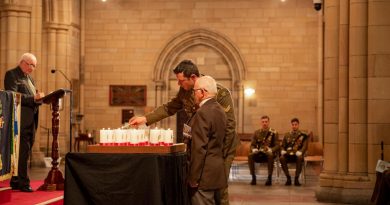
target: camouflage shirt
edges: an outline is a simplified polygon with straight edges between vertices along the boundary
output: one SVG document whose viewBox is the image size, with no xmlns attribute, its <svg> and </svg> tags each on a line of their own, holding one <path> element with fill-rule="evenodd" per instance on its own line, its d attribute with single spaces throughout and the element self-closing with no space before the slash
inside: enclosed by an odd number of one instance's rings
<svg viewBox="0 0 390 205">
<path fill-rule="evenodd" d="M 145 115 L 148 125 L 152 124 L 175 114 L 183 108 L 190 118 L 195 113 L 197 108 L 195 103 L 194 98 L 192 91 L 188 91 L 180 87 L 180 89 L 176 97 L 173 98 L 168 102 L 158 107 L 151 112 Z M 236 148 L 239 143 L 239 140 L 236 134 L 235 127 L 236 129 L 236 124 L 234 112 L 233 102 L 230 91 L 226 88 L 219 84 L 217 84 L 217 91 L 216 100 L 223 108 L 227 117 L 227 124 L 226 133 L 224 141 L 224 159 L 229 155 L 234 155 Z"/>
<path fill-rule="evenodd" d="M 280 147 L 278 141 L 278 135 L 277 131 L 271 128 L 265 130 L 262 129 L 256 130 L 253 136 L 251 143 L 251 151 L 252 149 L 256 149 L 260 150 L 266 148 L 264 147 L 268 147 L 272 149 L 272 152 L 276 152 L 278 151 Z"/>
<path fill-rule="evenodd" d="M 305 133 L 299 130 L 294 132 L 293 131 L 286 133 L 283 139 L 282 144 L 281 146 L 282 150 L 295 152 L 298 151 L 305 153 L 307 149 L 307 143 L 308 135 Z"/>
</svg>

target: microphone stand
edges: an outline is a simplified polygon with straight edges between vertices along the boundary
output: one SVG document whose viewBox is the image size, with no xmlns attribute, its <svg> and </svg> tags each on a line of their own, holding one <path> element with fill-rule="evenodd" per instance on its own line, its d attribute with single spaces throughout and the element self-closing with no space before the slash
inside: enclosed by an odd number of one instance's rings
<svg viewBox="0 0 390 205">
<path fill-rule="evenodd" d="M 70 93 L 70 110 L 69 112 L 70 116 L 70 120 L 69 124 L 70 128 L 69 127 L 70 131 L 69 135 L 70 137 L 69 152 L 72 152 L 72 129 L 73 115 L 72 117 L 73 110 L 72 112 L 73 106 L 73 88 L 71 80 L 60 70 L 56 69 L 52 69 L 51 72 L 51 73 L 55 73 L 57 71 L 69 82 L 70 86 L 70 90 L 66 90 L 67 93 Z"/>
<path fill-rule="evenodd" d="M 72 112 L 73 108 L 73 95 L 72 84 L 70 84 L 71 86 L 71 90 L 69 91 L 70 95 L 70 112 L 69 110 L 70 114 L 69 112 L 70 116 L 70 120 L 69 124 L 70 128 L 69 128 L 70 130 L 70 134 L 69 132 L 70 137 L 69 152 L 72 152 L 72 129 L 73 113 L 72 115 L 73 111 Z"/>
</svg>

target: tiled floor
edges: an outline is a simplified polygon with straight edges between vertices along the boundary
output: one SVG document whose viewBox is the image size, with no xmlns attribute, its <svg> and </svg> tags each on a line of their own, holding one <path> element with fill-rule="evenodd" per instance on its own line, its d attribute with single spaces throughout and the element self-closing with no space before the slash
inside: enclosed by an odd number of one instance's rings
<svg viewBox="0 0 390 205">
<path fill-rule="evenodd" d="M 247 165 L 242 164 L 236 171 L 234 178 L 230 177 L 229 184 L 230 204 L 234 205 L 309 205 L 315 204 L 322 205 L 341 205 L 339 204 L 321 203 L 316 201 L 315 194 L 315 189 L 317 188 L 318 182 L 319 166 L 311 166 L 306 169 L 306 183 L 304 184 L 302 178 L 301 180 L 302 186 L 298 187 L 294 186 L 284 186 L 285 178 L 282 173 L 278 178 L 276 175 L 276 170 L 274 170 L 273 185 L 270 187 L 264 185 L 265 181 L 265 171 L 264 167 L 261 167 L 259 173 L 257 183 L 255 186 L 249 185 L 250 179 L 249 173 Z M 32 168 L 30 171 L 30 177 L 34 180 L 45 179 L 50 169 L 48 168 Z M 64 172 L 64 166 L 61 164 L 60 169 Z"/>
<path fill-rule="evenodd" d="M 300 181 L 302 185 L 298 187 L 293 185 L 291 186 L 284 186 L 286 179 L 280 168 L 278 169 L 274 168 L 273 182 L 272 186 L 265 186 L 266 176 L 266 167 L 257 167 L 257 185 L 249 185 L 251 178 L 246 164 L 241 164 L 235 171 L 235 176 L 230 178 L 229 186 L 230 202 L 231 205 L 259 205 L 257 204 L 266 205 L 310 205 L 314 204 L 325 205 L 337 205 L 330 203 L 321 203 L 316 200 L 315 195 L 315 191 L 317 187 L 319 178 L 320 169 L 320 165 L 311 165 L 306 168 L 306 180 L 301 177 Z M 294 176 L 294 171 L 290 170 L 290 174 Z M 279 173 L 279 176 L 276 174 Z"/>
<path fill-rule="evenodd" d="M 232 205 L 253 205 L 261 203 L 261 205 L 303 205 L 320 204 L 325 205 L 330 203 L 321 203 L 316 201 L 315 194 L 315 190 L 318 182 L 308 182 L 299 187 L 291 186 L 285 186 L 283 182 L 279 182 L 275 183 L 275 181 L 271 187 L 266 187 L 264 184 L 265 180 L 258 180 L 258 184 L 254 186 L 249 185 L 249 181 L 234 181 L 229 183 L 230 201 Z"/>
</svg>

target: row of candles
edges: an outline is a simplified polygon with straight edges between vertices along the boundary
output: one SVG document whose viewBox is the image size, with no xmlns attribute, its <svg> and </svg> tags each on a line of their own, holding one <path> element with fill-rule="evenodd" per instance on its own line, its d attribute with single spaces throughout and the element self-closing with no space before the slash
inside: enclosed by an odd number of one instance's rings
<svg viewBox="0 0 390 205">
<path fill-rule="evenodd" d="M 100 140 L 99 144 L 105 146 L 168 146 L 173 144 L 174 142 L 173 130 L 169 129 L 163 129 L 156 128 L 152 129 L 104 129 L 100 130 Z"/>
</svg>

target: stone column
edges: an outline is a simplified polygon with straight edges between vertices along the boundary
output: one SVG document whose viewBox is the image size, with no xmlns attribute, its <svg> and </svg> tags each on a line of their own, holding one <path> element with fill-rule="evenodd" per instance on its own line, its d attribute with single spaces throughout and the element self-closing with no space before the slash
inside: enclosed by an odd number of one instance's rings
<svg viewBox="0 0 390 205">
<path fill-rule="evenodd" d="M 324 53 L 323 54 L 324 48 L 324 20 L 323 9 L 317 14 L 318 16 L 318 68 L 318 84 L 317 82 L 318 90 L 318 95 L 317 116 L 317 132 L 319 136 L 319 142 L 323 143 L 324 135 L 324 127 L 323 129 L 324 124 L 323 119 L 324 121 L 324 108 L 323 104 L 324 100 L 323 101 L 324 93 L 324 63 L 323 59 Z"/>
<path fill-rule="evenodd" d="M 3 4 L 0 7 L 0 18 L 1 22 L 0 24 L 1 28 L 0 51 L 1 58 L 0 56 L 1 78 L 1 82 L 4 82 L 4 74 L 8 69 L 13 68 L 17 65 L 20 57 L 23 53 L 31 51 L 31 45 L 29 41 L 30 37 L 31 27 L 31 17 L 32 5 Z"/>
<path fill-rule="evenodd" d="M 79 68 L 70 68 L 71 53 L 71 44 L 69 30 L 71 23 L 71 2 L 67 0 L 56 1 L 52 0 L 46 0 L 43 5 L 46 14 L 43 18 L 44 36 L 42 44 L 46 47 L 43 54 L 44 64 L 46 65 L 48 74 L 47 83 L 48 91 L 53 91 L 60 88 L 68 88 L 72 89 L 71 84 L 60 72 L 64 73 L 70 81 L 73 79 L 74 70 Z M 60 127 L 58 139 L 61 153 L 65 153 L 69 151 L 70 133 L 70 95 L 66 95 L 63 100 L 63 109 L 60 113 Z M 49 73 L 51 69 L 61 70 L 53 74 Z M 51 119 L 47 119 L 46 123 L 49 127 L 51 124 Z"/>
<path fill-rule="evenodd" d="M 155 106 L 153 107 L 157 107 L 164 103 L 163 101 L 163 97 L 162 93 L 164 89 L 166 86 L 165 87 L 165 82 L 163 81 L 156 81 L 155 84 Z"/>
<path fill-rule="evenodd" d="M 339 57 L 338 61 L 339 65 L 338 71 L 339 75 L 339 114 L 338 118 L 339 118 L 338 136 L 339 140 L 338 145 L 338 170 L 339 174 L 346 174 L 348 170 L 348 106 L 348 73 L 349 67 L 348 63 L 349 58 L 348 54 L 349 38 L 348 39 L 349 31 L 349 0 L 340 0 L 339 33 Z"/>
<path fill-rule="evenodd" d="M 32 5 L 3 4 L 0 7 L 0 24 L 1 28 L 0 43 L 0 53 L 1 83 L 5 82 L 4 81 L 4 75 L 7 70 L 16 67 L 16 66 L 21 55 L 26 52 L 31 52 L 31 45 L 30 41 L 31 29 L 31 19 Z"/>
<path fill-rule="evenodd" d="M 339 16 L 339 31 L 337 35 L 330 31 L 327 25 L 325 36 L 335 37 L 332 42 L 338 39 L 338 60 L 339 64 L 338 77 L 338 121 L 338 139 L 337 143 L 338 151 L 337 155 L 327 153 L 335 151 L 325 144 L 325 165 L 325 171 L 320 176 L 320 186 L 316 193 L 317 199 L 321 201 L 336 202 L 358 204 L 370 204 L 369 200 L 372 193 L 372 184 L 367 176 L 367 82 L 367 40 L 368 4 L 366 0 L 342 0 L 338 5 L 338 1 L 330 1 L 326 1 L 325 12 L 325 16 L 335 16 Z M 337 157 L 337 165 L 332 163 L 332 159 L 328 156 Z M 334 137 L 325 134 L 325 141 L 329 141 Z M 326 21 L 325 25 L 334 23 L 337 21 Z M 327 48 L 324 53 L 330 52 Z M 336 169 L 333 171 L 329 166 Z M 336 10 L 339 10 L 338 15 Z"/>
<path fill-rule="evenodd" d="M 0 27 L 1 36 L 0 43 L 0 58 L 1 78 L 0 80 L 2 84 L 4 80 L 3 77 L 6 70 L 13 68 L 17 65 L 21 55 L 26 52 L 32 52 L 37 58 L 37 69 L 32 74 L 35 80 L 37 89 L 46 92 L 42 82 L 44 78 L 43 74 L 45 70 L 41 63 L 41 14 L 42 10 L 41 1 L 28 1 L 23 3 L 15 1 L 11 2 L 0 4 Z M 43 165 L 43 152 L 40 151 L 41 135 L 41 129 L 38 127 L 35 138 L 34 145 L 32 149 L 32 156 L 31 161 L 33 165 Z M 40 112 L 40 122 L 45 113 Z"/>
<path fill-rule="evenodd" d="M 326 0 L 323 8 L 325 20 L 324 37 L 325 41 L 324 60 L 324 141 L 324 170 L 320 175 L 320 185 L 316 193 L 316 196 L 319 201 L 326 201 L 337 200 L 333 196 L 338 194 L 333 187 L 338 187 L 342 186 L 341 181 L 342 177 L 339 172 L 341 164 L 346 162 L 339 158 L 344 154 L 342 143 L 347 144 L 339 138 L 340 132 L 340 128 L 345 130 L 345 122 L 342 116 L 345 109 L 342 96 L 346 95 L 345 89 L 340 89 L 340 76 L 342 79 L 344 74 L 339 67 L 343 61 L 344 53 L 341 53 L 341 58 L 339 52 L 345 51 L 340 45 L 340 33 L 344 31 L 340 23 L 340 4 L 339 0 Z"/>
<path fill-rule="evenodd" d="M 245 105 L 244 104 L 245 100 L 243 99 L 245 98 L 244 93 L 244 85 L 242 81 L 237 81 L 235 84 L 235 89 L 238 93 L 238 107 L 237 114 L 238 118 L 236 119 L 236 123 L 237 129 L 236 129 L 238 133 L 244 133 L 244 126 L 245 128 L 244 121 L 245 123 L 244 117 L 245 119 L 244 113 L 245 109 L 244 108 Z"/>
<path fill-rule="evenodd" d="M 324 166 L 324 173 L 335 174 L 338 170 L 338 159 L 338 119 L 339 104 L 338 100 L 339 94 L 338 86 L 339 82 L 338 77 L 339 76 L 338 69 L 338 64 L 339 52 L 338 48 L 339 24 L 339 0 L 329 0 L 325 2 L 324 9 L 330 15 L 325 15 L 325 32 L 324 36 L 325 40 L 324 63 L 324 114 L 324 148 L 326 151 L 324 154 L 325 161 Z M 331 187 L 331 182 L 324 178 L 321 178 L 322 182 Z"/>
<path fill-rule="evenodd" d="M 56 69 L 61 71 L 69 78 L 71 78 L 71 70 L 68 65 L 69 55 L 67 48 L 68 40 L 68 27 L 67 25 L 51 22 L 45 24 L 46 33 L 47 37 L 46 44 L 47 45 L 46 62 L 48 69 Z M 59 136 L 58 141 L 62 146 L 62 151 L 69 150 L 69 145 L 70 115 L 69 108 L 70 110 L 70 95 L 68 95 L 63 98 L 63 111 L 61 111 Z M 58 71 L 49 77 L 47 86 L 49 91 L 53 91 L 60 88 L 67 88 L 71 89 L 71 85 L 61 73 Z"/>
<path fill-rule="evenodd" d="M 166 82 L 161 80 L 155 82 L 155 103 L 154 108 L 156 108 L 164 103 L 164 97 L 163 95 L 164 89 L 166 93 L 167 92 L 166 89 L 167 89 Z M 156 123 L 156 126 L 161 127 L 163 126 L 161 121 L 160 121 Z M 165 126 L 167 126 L 166 123 Z"/>
<path fill-rule="evenodd" d="M 84 98 L 85 94 L 85 66 L 85 20 L 85 0 L 81 0 L 80 3 L 80 43 L 79 47 L 80 51 L 79 61 L 79 85 L 80 83 L 79 92 L 79 108 L 78 113 L 81 114 L 85 114 L 85 102 Z M 75 120 L 73 123 L 75 124 Z"/>
<path fill-rule="evenodd" d="M 390 1 L 379 1 L 369 0 L 369 5 L 368 10 L 369 14 L 368 23 L 368 28 L 367 35 L 368 41 L 367 52 L 368 56 L 367 61 L 367 94 L 367 114 L 368 168 L 368 173 L 375 182 L 375 168 L 377 161 L 380 157 L 381 149 L 380 144 L 382 140 L 384 143 L 384 160 L 390 161 L 390 139 L 389 135 L 390 131 L 390 94 L 389 90 L 390 84 L 390 42 L 389 38 L 390 34 Z"/>
<path fill-rule="evenodd" d="M 350 88 L 349 87 L 350 92 L 349 107 L 350 111 L 349 118 L 350 118 L 349 127 L 350 132 L 349 137 L 349 155 L 350 159 L 348 164 L 350 175 L 355 176 L 367 176 L 367 45 L 368 41 L 367 37 L 368 5 L 367 0 L 351 0 L 351 11 L 350 20 L 351 24 L 350 29 L 350 64 L 351 68 L 349 72 Z"/>
</svg>

